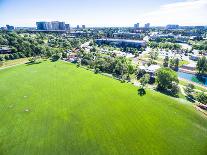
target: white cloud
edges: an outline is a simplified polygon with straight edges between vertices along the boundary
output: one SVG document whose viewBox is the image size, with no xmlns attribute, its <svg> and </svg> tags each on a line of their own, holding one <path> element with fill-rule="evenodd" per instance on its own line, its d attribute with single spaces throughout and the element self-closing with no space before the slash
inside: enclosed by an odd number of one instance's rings
<svg viewBox="0 0 207 155">
<path fill-rule="evenodd" d="M 190 25 L 207 25 L 207 0 L 186 0 L 182 2 L 170 3 L 172 4 L 163 5 L 157 10 L 153 11 L 142 16 L 141 16 L 140 20 L 143 22 L 151 22 L 153 26 L 154 25 L 162 25 L 171 24 Z"/>
</svg>

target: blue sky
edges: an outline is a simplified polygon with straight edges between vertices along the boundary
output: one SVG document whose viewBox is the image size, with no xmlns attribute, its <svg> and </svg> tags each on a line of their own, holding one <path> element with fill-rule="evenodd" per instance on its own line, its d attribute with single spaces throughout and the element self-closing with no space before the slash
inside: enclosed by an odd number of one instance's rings
<svg viewBox="0 0 207 155">
<path fill-rule="evenodd" d="M 51 21 L 55 20 L 64 21 L 71 24 L 73 26 L 84 24 L 87 26 L 131 26 L 138 21 L 142 25 L 145 23 L 149 22 L 154 26 L 170 24 L 191 25 L 207 25 L 207 0 L 0 0 L 0 26 L 4 26 L 5 24 L 9 24 L 17 26 L 35 26 L 35 21 Z"/>
</svg>

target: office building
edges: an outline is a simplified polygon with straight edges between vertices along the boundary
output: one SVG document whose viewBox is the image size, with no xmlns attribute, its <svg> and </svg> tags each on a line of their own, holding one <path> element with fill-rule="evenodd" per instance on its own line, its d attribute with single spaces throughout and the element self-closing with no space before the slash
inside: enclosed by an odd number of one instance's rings
<svg viewBox="0 0 207 155">
<path fill-rule="evenodd" d="M 146 23 L 144 27 L 145 28 L 147 29 L 150 28 L 150 23 Z"/>
<path fill-rule="evenodd" d="M 145 41 L 135 40 L 119 39 L 97 39 L 96 42 L 98 45 L 104 45 L 102 44 L 110 45 L 118 47 L 130 47 L 137 48 L 146 47 L 146 43 Z"/>
<path fill-rule="evenodd" d="M 85 29 L 87 27 L 84 25 L 82 25 L 82 29 Z"/>
<path fill-rule="evenodd" d="M 52 30 L 60 30 L 60 26 L 58 25 L 60 25 L 58 21 L 53 21 L 51 22 L 52 28 Z"/>
<path fill-rule="evenodd" d="M 36 22 L 37 30 L 52 30 L 52 26 L 50 22 Z"/>
<path fill-rule="evenodd" d="M 138 29 L 140 24 L 139 23 L 135 23 L 137 24 L 134 24 L 134 28 L 137 29 Z"/>
<path fill-rule="evenodd" d="M 77 25 L 77 29 L 81 28 L 79 27 L 81 26 Z"/>
<path fill-rule="evenodd" d="M 65 24 L 66 30 L 70 30 L 70 24 Z"/>
<path fill-rule="evenodd" d="M 166 26 L 166 29 L 178 29 L 179 27 L 179 25 L 170 25 L 170 24 Z"/>
<path fill-rule="evenodd" d="M 51 22 L 36 22 L 37 30 L 49 31 L 51 30 L 55 31 L 64 30 L 68 30 L 70 26 L 71 25 L 67 24 L 64 23 L 66 22 L 53 21 Z M 67 29 L 66 26 L 66 24 L 67 25 Z"/>
<path fill-rule="evenodd" d="M 66 30 L 65 22 L 59 22 L 59 30 Z"/>
</svg>

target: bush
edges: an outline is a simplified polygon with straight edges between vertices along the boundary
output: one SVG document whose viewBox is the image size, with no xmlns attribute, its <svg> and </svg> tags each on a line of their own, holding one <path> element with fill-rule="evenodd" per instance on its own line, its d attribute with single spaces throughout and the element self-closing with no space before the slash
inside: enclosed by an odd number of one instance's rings
<svg viewBox="0 0 207 155">
<path fill-rule="evenodd" d="M 99 68 L 95 68 L 94 71 L 95 75 L 96 74 L 100 73 L 100 69 Z"/>
<path fill-rule="evenodd" d="M 5 60 L 10 60 L 9 56 L 7 55 L 4 56 Z"/>
<path fill-rule="evenodd" d="M 4 61 L 4 57 L 2 56 L 0 56 L 0 61 Z"/>
</svg>

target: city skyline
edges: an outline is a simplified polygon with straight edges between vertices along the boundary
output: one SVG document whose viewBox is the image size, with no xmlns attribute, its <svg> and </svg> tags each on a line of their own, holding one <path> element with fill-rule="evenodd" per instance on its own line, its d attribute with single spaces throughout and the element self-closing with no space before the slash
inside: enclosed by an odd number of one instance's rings
<svg viewBox="0 0 207 155">
<path fill-rule="evenodd" d="M 107 0 L 103 1 L 88 0 L 70 1 L 62 0 L 61 2 L 56 0 L 47 0 L 39 1 L 41 0 L 31 1 L 22 0 L 18 1 L 12 0 L 0 0 L 0 26 L 4 26 L 8 24 L 16 26 L 22 26 L 35 27 L 36 21 L 65 21 L 66 23 L 70 23 L 72 27 L 79 25 L 85 25 L 88 27 L 99 27 L 103 26 L 110 27 L 122 26 L 125 27 L 132 26 L 136 23 L 140 23 L 140 26 L 144 26 L 144 24 L 149 23 L 153 26 L 164 26 L 168 24 L 178 24 L 182 26 L 207 25 L 207 10 L 207 0 L 162 0 L 154 1 L 150 0 L 143 2 L 144 1 L 130 0 L 127 1 L 123 0 L 118 1 L 118 0 L 111 1 Z"/>
</svg>

